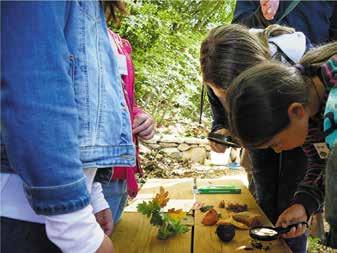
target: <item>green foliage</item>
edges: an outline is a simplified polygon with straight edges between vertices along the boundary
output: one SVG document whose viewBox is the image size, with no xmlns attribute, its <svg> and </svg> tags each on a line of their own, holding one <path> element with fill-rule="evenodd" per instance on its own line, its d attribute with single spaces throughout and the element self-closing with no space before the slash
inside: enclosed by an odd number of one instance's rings
<svg viewBox="0 0 337 253">
<path fill-rule="evenodd" d="M 157 202 L 151 201 L 147 202 L 143 201 L 143 202 L 137 205 L 137 211 L 149 217 L 152 215 L 152 212 L 158 212 L 160 211 L 160 207 Z"/>
<path fill-rule="evenodd" d="M 143 201 L 143 202 L 137 205 L 137 211 L 147 216 L 150 220 L 150 224 L 154 226 L 159 226 L 157 237 L 158 239 L 165 240 L 172 236 L 184 233 L 188 231 L 188 227 L 180 223 L 180 218 L 177 218 L 177 216 L 173 216 L 166 213 L 161 213 L 161 208 L 158 200 L 164 200 L 158 196 L 152 200 L 147 202 Z M 174 213 L 179 215 L 178 216 L 182 214 L 186 215 L 180 210 L 175 211 L 173 208 L 172 212 L 176 212 Z M 164 190 L 162 194 L 165 194 Z M 165 204 L 166 206 L 166 201 Z"/>
<path fill-rule="evenodd" d="M 188 230 L 187 226 L 180 224 L 182 223 L 178 220 L 172 220 L 167 214 L 163 214 L 163 220 L 164 220 L 163 224 L 159 227 L 157 238 L 163 240 L 165 240 L 172 236 L 180 234 L 182 234 L 188 231 Z"/>
<path fill-rule="evenodd" d="M 235 0 L 223 1 L 207 1 L 195 0 L 181 1 L 159 0 L 140 0 L 127 2 L 130 14 L 122 20 L 122 24 L 119 30 L 113 29 L 129 40 L 133 47 L 133 58 L 136 70 L 136 91 L 138 103 L 155 117 L 158 123 L 165 123 L 165 119 L 176 120 L 186 118 L 197 120 L 199 112 L 199 107 L 201 88 L 201 80 L 199 66 L 199 50 L 201 41 L 206 36 L 208 28 L 231 21 Z"/>
<path fill-rule="evenodd" d="M 160 216 L 160 211 L 153 211 L 152 214 L 150 221 L 150 224 L 155 225 L 159 225 L 159 226 L 163 225 L 163 221 L 164 222 L 161 215 Z"/>
</svg>

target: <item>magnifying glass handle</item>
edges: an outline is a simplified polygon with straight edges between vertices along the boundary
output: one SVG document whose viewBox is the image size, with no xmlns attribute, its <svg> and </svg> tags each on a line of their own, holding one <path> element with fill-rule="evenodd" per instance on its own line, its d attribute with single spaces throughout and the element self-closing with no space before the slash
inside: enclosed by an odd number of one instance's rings
<svg viewBox="0 0 337 253">
<path fill-rule="evenodd" d="M 301 224 L 304 225 L 308 226 L 308 223 L 306 222 L 301 222 L 293 224 L 287 226 L 286 228 L 280 227 L 276 227 L 275 229 L 278 233 L 279 234 L 283 234 L 288 232 L 294 227 L 296 227 Z"/>
</svg>

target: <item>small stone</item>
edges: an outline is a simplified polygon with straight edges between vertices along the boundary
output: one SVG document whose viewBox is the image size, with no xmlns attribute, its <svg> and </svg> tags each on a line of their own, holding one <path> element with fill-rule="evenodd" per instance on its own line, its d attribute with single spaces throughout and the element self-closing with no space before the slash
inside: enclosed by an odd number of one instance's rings
<svg viewBox="0 0 337 253">
<path fill-rule="evenodd" d="M 180 176 L 184 175 L 185 171 L 184 173 L 184 170 L 180 169 L 176 169 L 172 171 L 173 174 L 180 175 Z"/>
<path fill-rule="evenodd" d="M 173 158 L 180 158 L 181 156 L 181 155 L 178 149 L 176 148 L 163 148 L 162 151 L 169 156 Z"/>
<path fill-rule="evenodd" d="M 181 137 L 177 137 L 172 135 L 165 135 L 161 138 L 160 142 L 165 142 L 178 143 L 182 143 L 184 142 L 182 138 Z"/>
<path fill-rule="evenodd" d="M 178 145 L 179 144 L 168 142 L 160 142 L 159 145 L 164 148 L 173 147 L 177 147 Z"/>
<path fill-rule="evenodd" d="M 216 233 L 220 239 L 224 242 L 229 242 L 234 238 L 235 234 L 235 229 L 233 225 L 218 225 L 217 230 L 216 228 Z"/>
<path fill-rule="evenodd" d="M 192 148 L 188 150 L 183 152 L 182 157 L 185 160 L 191 160 L 192 162 L 196 162 L 202 164 L 203 164 L 207 156 L 207 153 L 205 149 L 203 148 L 198 147 L 196 148 Z"/>
<path fill-rule="evenodd" d="M 185 151 L 191 148 L 190 147 L 189 145 L 185 143 L 181 143 L 178 147 L 179 150 L 181 151 Z"/>
</svg>

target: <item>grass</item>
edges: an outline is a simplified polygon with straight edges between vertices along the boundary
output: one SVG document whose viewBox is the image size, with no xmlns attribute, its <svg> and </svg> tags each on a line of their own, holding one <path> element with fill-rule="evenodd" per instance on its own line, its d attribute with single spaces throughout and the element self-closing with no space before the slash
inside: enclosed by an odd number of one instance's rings
<svg viewBox="0 0 337 253">
<path fill-rule="evenodd" d="M 320 243 L 320 239 L 309 236 L 308 239 L 308 253 L 337 253 L 337 250 L 335 249 L 329 248 L 325 246 Z"/>
</svg>

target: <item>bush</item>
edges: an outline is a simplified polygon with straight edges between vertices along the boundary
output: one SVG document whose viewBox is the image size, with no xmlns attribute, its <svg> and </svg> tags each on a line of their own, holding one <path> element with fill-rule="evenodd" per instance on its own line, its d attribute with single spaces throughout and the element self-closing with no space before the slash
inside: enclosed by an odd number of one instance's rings
<svg viewBox="0 0 337 253">
<path fill-rule="evenodd" d="M 199 67 L 199 50 L 201 41 L 206 36 L 208 28 L 231 21 L 235 1 L 204 1 L 196 0 L 182 1 L 144 0 L 140 1 L 127 2 L 130 15 L 124 18 L 121 26 L 118 30 L 111 28 L 130 41 L 133 47 L 133 57 L 136 70 L 136 91 L 138 104 L 154 116 L 158 124 L 163 124 L 168 120 L 179 120 L 183 118 L 188 118 L 194 121 L 198 120 L 201 89 L 201 79 Z M 204 113 L 209 116 L 209 105 Z"/>
</svg>

